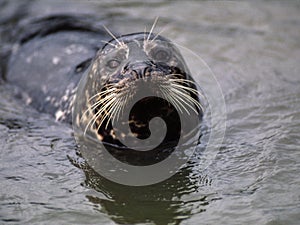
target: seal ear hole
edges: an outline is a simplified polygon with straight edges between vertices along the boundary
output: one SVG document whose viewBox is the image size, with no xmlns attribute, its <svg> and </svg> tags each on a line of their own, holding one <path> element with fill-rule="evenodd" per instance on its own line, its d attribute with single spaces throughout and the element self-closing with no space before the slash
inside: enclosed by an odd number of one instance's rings
<svg viewBox="0 0 300 225">
<path fill-rule="evenodd" d="M 76 66 L 75 71 L 77 73 L 79 73 L 87 69 L 91 63 L 92 59 L 93 58 L 88 58 L 88 59 L 82 62 Z"/>
</svg>

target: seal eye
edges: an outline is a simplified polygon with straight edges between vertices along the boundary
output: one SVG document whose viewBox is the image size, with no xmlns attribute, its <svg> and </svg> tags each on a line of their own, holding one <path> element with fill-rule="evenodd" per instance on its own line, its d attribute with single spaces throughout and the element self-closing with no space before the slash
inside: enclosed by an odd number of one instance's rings
<svg viewBox="0 0 300 225">
<path fill-rule="evenodd" d="M 169 60 L 171 56 L 170 57 L 170 52 L 166 50 L 162 49 L 158 49 L 160 50 L 155 51 L 153 55 L 153 59 L 157 61 L 162 61 L 164 62 L 169 61 Z"/>
<path fill-rule="evenodd" d="M 112 59 L 107 62 L 107 66 L 111 69 L 115 69 L 116 68 L 120 65 L 120 61 L 119 61 L 116 59 Z"/>
</svg>

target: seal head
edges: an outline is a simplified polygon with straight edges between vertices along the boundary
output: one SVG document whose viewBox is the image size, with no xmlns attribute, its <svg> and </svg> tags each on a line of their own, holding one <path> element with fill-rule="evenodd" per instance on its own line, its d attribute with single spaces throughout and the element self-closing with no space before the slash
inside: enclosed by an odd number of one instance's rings
<svg viewBox="0 0 300 225">
<path fill-rule="evenodd" d="M 202 107 L 198 97 L 198 91 L 184 60 L 179 51 L 173 43 L 167 39 L 158 35 L 147 33 L 136 33 L 118 37 L 106 43 L 101 50 L 99 50 L 90 67 L 80 83 L 78 89 L 73 117 L 74 124 L 83 131 L 83 135 L 95 136 L 99 141 L 123 148 L 127 148 L 116 134 L 118 128 L 113 126 L 113 122 L 117 120 L 119 124 L 128 124 L 130 128 L 130 133 L 120 133 L 121 136 L 126 137 L 132 136 L 132 144 L 135 138 L 146 140 L 151 134 L 149 127 L 150 120 L 156 117 L 162 118 L 165 122 L 167 127 L 167 131 L 161 145 L 157 149 L 154 155 L 158 155 L 160 149 L 164 146 L 176 146 L 181 133 L 181 127 L 179 113 L 188 113 L 192 108 L 201 118 L 202 114 Z M 130 111 L 129 116 L 123 118 L 124 111 Z M 133 104 L 131 108 L 126 107 Z M 139 99 L 135 98 L 139 95 Z"/>
</svg>

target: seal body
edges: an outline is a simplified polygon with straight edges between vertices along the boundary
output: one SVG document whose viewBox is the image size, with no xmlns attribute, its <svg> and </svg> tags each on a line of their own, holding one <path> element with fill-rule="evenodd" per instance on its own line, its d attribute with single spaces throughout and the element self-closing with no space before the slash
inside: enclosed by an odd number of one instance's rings
<svg viewBox="0 0 300 225">
<path fill-rule="evenodd" d="M 130 138 L 133 146 L 136 138 L 144 140 L 151 136 L 150 121 L 156 117 L 161 118 L 165 121 L 167 128 L 167 134 L 161 135 L 159 129 L 154 132 L 158 134 L 157 139 L 164 137 L 162 143 L 151 151 L 142 155 L 142 160 L 151 158 L 150 163 L 155 163 L 167 157 L 169 153 L 160 155 L 165 146 L 175 146 L 182 135 L 182 126 L 190 126 L 180 124 L 180 113 L 191 113 L 191 109 L 201 118 L 202 114 L 202 106 L 199 100 L 197 87 L 179 51 L 171 41 L 159 35 L 145 32 L 125 35 L 117 37 L 111 34 L 110 38 L 105 31 L 93 27 L 90 22 L 82 18 L 74 17 L 57 16 L 31 22 L 25 28 L 26 32 L 20 37 L 12 52 L 8 65 L 6 80 L 18 86 L 26 93 L 25 98 L 26 102 L 41 111 L 52 114 L 58 120 L 72 122 L 72 110 L 75 103 L 73 122 L 77 128 L 82 129 L 83 135 L 94 136 L 97 140 L 122 149 L 127 149 L 125 161 L 129 161 L 137 153 L 121 142 L 120 137 Z M 113 125 L 117 120 L 119 124 L 127 124 L 130 130 L 120 132 Z M 120 153 L 113 148 L 112 152 L 116 155 Z M 128 110 L 129 115 L 121 117 Z"/>
<path fill-rule="evenodd" d="M 16 43 L 13 48 L 7 67 L 7 71 L 5 79 L 10 83 L 19 87 L 26 102 L 42 112 L 50 113 L 55 116 L 57 120 L 71 122 L 71 115 L 72 101 L 78 83 L 97 51 L 103 44 L 102 40 L 108 40 L 110 39 L 106 32 L 93 26 L 93 21 L 80 16 L 64 16 L 58 15 L 34 20 L 20 25 L 16 32 Z"/>
</svg>

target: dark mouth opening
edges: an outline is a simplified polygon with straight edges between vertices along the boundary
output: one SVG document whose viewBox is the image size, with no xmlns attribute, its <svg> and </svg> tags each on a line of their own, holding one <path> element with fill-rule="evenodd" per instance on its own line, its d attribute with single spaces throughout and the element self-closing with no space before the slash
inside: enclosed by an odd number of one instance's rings
<svg viewBox="0 0 300 225">
<path fill-rule="evenodd" d="M 167 133 L 161 144 L 152 150 L 146 151 L 140 151 L 131 149 L 126 146 L 117 139 L 115 139 L 110 135 L 104 136 L 103 142 L 107 149 L 114 157 L 123 162 L 132 165 L 143 166 L 156 164 L 169 156 L 175 149 L 179 141 L 181 128 L 180 118 L 175 108 L 165 100 L 158 97 L 150 96 L 141 100 L 135 104 L 130 113 L 128 121 L 132 134 L 140 139 L 146 139 L 150 137 L 151 133 L 149 127 L 150 120 L 155 117 L 159 117 L 165 121 L 167 128 Z M 98 132 L 105 132 L 110 133 L 113 125 L 110 123 L 107 129 L 100 128 Z"/>
</svg>

